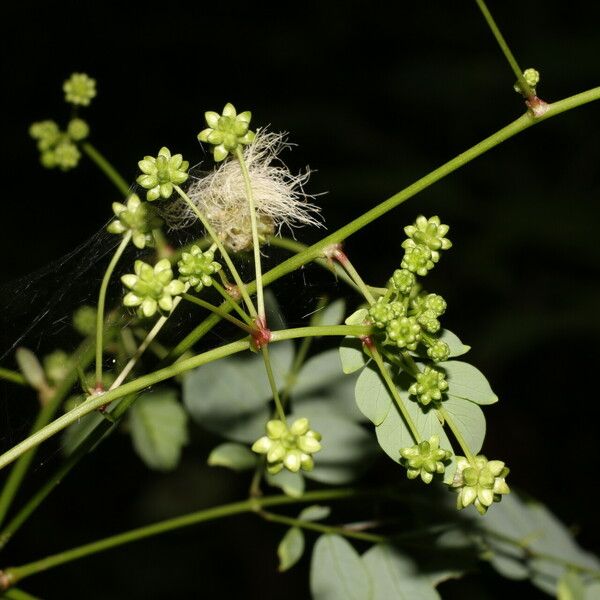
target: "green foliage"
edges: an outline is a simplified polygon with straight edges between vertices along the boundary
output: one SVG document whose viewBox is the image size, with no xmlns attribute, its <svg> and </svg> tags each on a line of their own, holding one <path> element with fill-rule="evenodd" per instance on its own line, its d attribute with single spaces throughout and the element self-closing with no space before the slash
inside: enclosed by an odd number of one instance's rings
<svg viewBox="0 0 600 600">
<path fill-rule="evenodd" d="M 286 495 L 298 498 L 305 492 L 305 480 L 303 474 L 300 472 L 293 472 L 286 470 L 282 470 L 275 474 L 266 472 L 266 480 L 269 485 L 281 489 Z"/>
<path fill-rule="evenodd" d="M 277 548 L 277 554 L 279 558 L 279 571 L 284 572 L 294 566 L 301 558 L 303 554 L 305 544 L 304 535 L 301 529 L 297 527 L 291 527 L 285 534 Z"/>
<path fill-rule="evenodd" d="M 228 468 L 237 471 L 243 471 L 255 468 L 257 464 L 256 456 L 252 452 L 247 446 L 241 444 L 228 442 L 221 444 L 212 450 L 206 462 L 211 466 L 219 466 Z"/>
<path fill-rule="evenodd" d="M 183 446 L 188 442 L 187 428 L 187 415 L 178 401 L 176 391 L 165 388 L 145 393 L 135 402 L 130 411 L 129 423 L 131 430 L 132 440 L 135 450 L 145 463 L 151 468 L 162 471 L 173 470 L 178 464 Z"/>
<path fill-rule="evenodd" d="M 347 540 L 338 535 L 326 534 L 318 538 L 313 550 L 310 575 L 310 589 L 314 600 L 339 600 L 343 598 L 347 600 L 368 600 L 372 593 L 372 583 L 367 569 L 360 556 Z"/>
<path fill-rule="evenodd" d="M 492 404 L 497 402 L 498 398 L 493 392 L 489 383 L 483 374 L 475 367 L 467 363 L 460 361 L 450 361 L 438 363 L 438 367 L 444 369 L 448 385 L 448 395 L 469 400 L 477 404 L 484 405 Z"/>
</svg>

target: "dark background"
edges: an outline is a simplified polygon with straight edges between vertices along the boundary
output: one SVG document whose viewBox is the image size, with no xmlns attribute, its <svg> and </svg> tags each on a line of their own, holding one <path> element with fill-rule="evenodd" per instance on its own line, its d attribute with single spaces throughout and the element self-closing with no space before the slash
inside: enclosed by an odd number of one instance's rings
<svg viewBox="0 0 600 600">
<path fill-rule="evenodd" d="M 137 160 L 165 145 L 196 163 L 204 158 L 196 140 L 205 109 L 219 110 L 226 101 L 253 112 L 253 123 L 289 131 L 297 147 L 287 161 L 295 170 L 307 164 L 316 169 L 308 190 L 318 194 L 329 231 L 333 230 L 519 116 L 524 107 L 512 88 L 514 79 L 474 3 L 309 2 L 260 6 L 169 3 L 156 9 L 125 2 L 113 9 L 98 3 L 19 3 L 3 7 L 2 76 L 5 104 L 3 123 L 0 301 L 4 350 L 23 322 L 15 304 L 37 315 L 36 286 L 69 286 L 61 277 L 12 280 L 43 267 L 84 243 L 103 226 L 118 195 L 87 160 L 68 174 L 42 169 L 26 129 L 34 119 L 68 120 L 60 85 L 72 71 L 85 71 L 98 80 L 99 95 L 84 115 L 92 126 L 92 141 L 133 182 Z M 598 397 L 596 369 L 600 306 L 598 224 L 599 215 L 598 105 L 588 105 L 553 119 L 506 142 L 406 203 L 347 241 L 347 252 L 371 282 L 382 284 L 401 259 L 402 228 L 420 213 L 441 215 L 455 245 L 426 283 L 449 301 L 444 323 L 474 347 L 468 358 L 485 372 L 502 401 L 489 409 L 486 455 L 505 459 L 512 468 L 511 482 L 543 500 L 576 531 L 583 546 L 598 551 L 596 483 Z M 145 598 L 188 597 L 307 598 L 306 560 L 290 574 L 277 575 L 274 551 L 281 530 L 246 516 L 179 532 L 83 560 L 33 578 L 23 587 L 46 598 Z M 213 440 L 198 432 L 178 472 L 165 476 L 149 472 L 132 453 L 125 435 L 110 441 L 69 477 L 2 555 L 1 563 L 19 564 L 133 526 L 240 497 L 247 483 L 202 465 Z M 490 6 L 523 68 L 534 66 L 542 72 L 539 95 L 550 102 L 599 84 L 598 9 L 581 0 L 564 3 L 490 2 Z M 35 402 L 1 386 L 1 440 L 5 447 L 25 435 Z M 533 591 L 483 575 L 441 588 L 444 597 L 502 597 L 510 591 Z M 274 288 L 291 302 L 290 320 L 298 320 L 305 307 L 295 299 L 300 282 L 295 278 Z M 35 467 L 33 482 L 47 476 L 58 463 L 57 451 L 47 450 Z M 64 315 L 83 297 L 80 281 L 65 298 Z M 318 240 L 318 231 L 301 232 L 302 241 Z"/>
</svg>

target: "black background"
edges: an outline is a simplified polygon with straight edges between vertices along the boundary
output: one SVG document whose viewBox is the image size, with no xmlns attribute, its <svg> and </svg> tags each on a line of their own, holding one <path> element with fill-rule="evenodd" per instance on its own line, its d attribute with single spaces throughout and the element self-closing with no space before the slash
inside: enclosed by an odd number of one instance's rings
<svg viewBox="0 0 600 600">
<path fill-rule="evenodd" d="M 524 108 L 512 89 L 513 77 L 474 3 L 303 2 L 294 4 L 226 5 L 169 3 L 156 8 L 132 2 L 114 8 L 96 3 L 21 3 L 3 7 L 2 76 L 5 105 L 3 122 L 0 302 L 5 347 L 24 320 L 11 317 L 16 302 L 35 314 L 38 309 L 23 281 L 10 281 L 42 267 L 87 241 L 110 217 L 110 203 L 119 196 L 87 160 L 69 174 L 42 169 L 26 129 L 33 120 L 69 118 L 60 86 L 72 71 L 85 71 L 97 79 L 99 94 L 85 115 L 92 127 L 92 140 L 132 182 L 137 160 L 165 145 L 196 163 L 205 158 L 196 140 L 205 109 L 219 110 L 226 101 L 253 112 L 253 123 L 291 132 L 290 139 L 298 145 L 287 161 L 294 170 L 309 164 L 315 170 L 309 188 L 312 193 L 329 192 L 318 198 L 330 232 L 516 118 Z M 346 251 L 371 282 L 382 284 L 401 259 L 402 228 L 420 213 L 441 215 L 455 244 L 426 283 L 449 301 L 444 323 L 474 347 L 468 359 L 484 371 L 502 400 L 488 410 L 487 455 L 505 459 L 512 468 L 511 482 L 541 499 L 578 532 L 581 544 L 595 551 L 600 530 L 596 512 L 598 386 L 596 372 L 600 306 L 598 226 L 599 208 L 598 105 L 584 106 L 520 134 L 409 201 L 347 241 Z M 23 587 L 46 598 L 147 598 L 188 597 L 307 598 L 306 562 L 285 576 L 276 574 L 274 549 L 281 530 L 248 517 L 205 525 L 86 559 L 35 577 Z M 246 482 L 203 466 L 207 450 L 216 442 L 197 431 L 180 470 L 167 477 L 149 472 L 130 451 L 126 436 L 117 436 L 77 469 L 2 554 L 0 563 L 17 564 L 140 524 L 236 498 L 244 493 Z M 549 102 L 598 85 L 600 61 L 597 8 L 582 0 L 565 3 L 492 2 L 490 6 L 522 66 L 541 70 L 540 95 Z M 35 400 L 1 386 L 2 443 L 6 447 L 25 435 Z M 442 587 L 443 597 L 498 597 L 519 587 L 485 575 Z M 296 277 L 275 287 L 296 322 L 307 306 L 296 299 L 301 280 Z M 29 490 L 59 463 L 56 451 L 48 450 L 36 464 Z M 80 292 L 65 297 L 64 315 L 80 300 Z M 318 231 L 301 232 L 302 241 L 318 240 Z M 48 350 L 49 341 L 27 340 Z M 59 278 L 43 286 L 69 285 Z M 399 476 L 382 465 L 382 476 Z M 314 273 L 314 282 L 331 283 Z"/>
</svg>

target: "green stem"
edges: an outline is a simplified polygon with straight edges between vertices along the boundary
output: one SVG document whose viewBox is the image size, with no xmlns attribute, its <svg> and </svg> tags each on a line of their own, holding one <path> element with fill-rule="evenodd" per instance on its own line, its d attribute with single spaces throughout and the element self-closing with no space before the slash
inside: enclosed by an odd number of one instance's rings
<svg viewBox="0 0 600 600">
<path fill-rule="evenodd" d="M 39 598 L 32 595 L 22 590 L 15 588 L 8 590 L 3 594 L 2 598 L 9 600 L 40 600 Z"/>
<path fill-rule="evenodd" d="M 282 524 L 314 531 L 327 534 L 336 534 L 346 537 L 374 543 L 383 543 L 389 540 L 384 536 L 351 530 L 340 526 L 333 526 L 311 521 L 302 520 L 272 513 L 265 511 L 261 511 L 260 514 L 265 520 Z"/>
<path fill-rule="evenodd" d="M 261 349 L 264 363 L 268 378 L 272 393 L 279 419 L 284 423 L 286 423 L 286 416 L 279 394 L 278 388 L 274 376 L 269 354 L 268 345 L 264 345 Z"/>
<path fill-rule="evenodd" d="M 203 510 L 186 515 L 170 519 L 105 538 L 101 540 L 62 552 L 47 557 L 21 566 L 8 568 L 3 571 L 3 576 L 11 585 L 27 577 L 47 570 L 106 550 L 167 532 L 195 525 L 200 523 L 258 510 L 265 507 L 347 499 L 374 494 L 351 488 L 342 488 L 330 490 L 320 490 L 307 493 L 300 497 L 295 498 L 284 495 L 278 495 L 250 499 Z"/>
<path fill-rule="evenodd" d="M 169 366 L 138 378 L 106 392 L 88 397 L 86 401 L 19 443 L 0 456 L 0 469 L 11 463 L 24 453 L 80 419 L 84 416 L 117 399 L 146 388 L 202 365 L 251 348 L 251 340 L 246 338 L 211 350 L 177 362 Z M 368 326 L 339 325 L 337 326 L 306 327 L 276 331 L 272 332 L 271 342 L 308 336 L 326 336 L 367 335 L 372 329 Z"/>
<path fill-rule="evenodd" d="M 103 361 L 103 344 L 104 316 L 106 297 L 108 287 L 110 279 L 117 264 L 130 241 L 132 236 L 131 230 L 124 235 L 111 260 L 107 268 L 102 281 L 99 294 L 97 311 L 96 326 L 96 363 L 95 367 L 96 385 L 100 390 L 102 385 Z"/>
<path fill-rule="evenodd" d="M 483 0 L 475 0 L 478 6 L 503 53 L 518 81 L 519 86 L 524 94 L 527 98 L 533 98 L 535 95 L 532 89 L 527 83 L 523 76 L 523 72 L 503 36 L 488 8 Z"/>
<path fill-rule="evenodd" d="M 443 406 L 441 403 L 440 406 L 436 409 L 438 413 L 448 425 L 453 434 L 460 446 L 466 458 L 472 463 L 474 459 L 474 455 L 471 451 L 469 446 L 462 434 L 454 422 L 453 418 Z"/>
<path fill-rule="evenodd" d="M 80 147 L 87 155 L 100 169 L 115 186 L 124 196 L 129 196 L 130 192 L 130 188 L 129 185 L 113 166 L 90 142 L 83 142 Z"/>
<path fill-rule="evenodd" d="M 182 189 L 175 184 L 174 188 L 198 218 L 206 230 L 212 240 L 217 246 L 221 255 L 225 261 L 231 274 L 232 275 L 241 294 L 252 316 L 256 316 L 256 310 L 253 304 L 246 286 L 242 280 L 235 266 L 226 249 L 210 223 Z"/>
<path fill-rule="evenodd" d="M 25 378 L 21 373 L 6 368 L 0 367 L 0 379 L 8 381 L 24 386 L 28 386 L 27 380 Z"/>
<path fill-rule="evenodd" d="M 368 287 L 345 253 L 339 250 L 335 254 L 336 258 L 345 269 L 350 277 L 354 282 L 367 301 L 370 305 L 374 304 L 375 300 Z"/>
<path fill-rule="evenodd" d="M 67 394 L 78 379 L 78 367 L 85 369 L 91 362 L 94 356 L 93 345 L 86 341 L 77 349 L 72 358 L 71 365 L 64 378 L 55 390 L 51 398 L 40 410 L 31 429 L 30 435 L 32 435 L 50 422 Z M 8 511 L 31 464 L 35 455 L 36 450 L 32 449 L 22 455 L 11 471 L 0 494 L 0 524 L 4 522 Z"/>
<path fill-rule="evenodd" d="M 372 356 L 377 365 L 380 372 L 393 398 L 399 409 L 404 420 L 410 431 L 415 443 L 420 443 L 422 439 L 415 424 L 407 410 L 394 382 L 391 377 L 376 346 L 374 344 L 369 347 Z"/>
<path fill-rule="evenodd" d="M 120 386 L 127 377 L 138 361 L 153 341 L 181 301 L 181 297 L 175 298 L 171 312 L 166 316 L 161 316 L 136 350 L 110 387 L 111 390 Z M 186 283 L 186 290 L 188 287 Z"/>
<path fill-rule="evenodd" d="M 245 189 L 249 207 L 253 244 L 253 249 L 255 268 L 255 277 L 257 297 L 258 315 L 260 322 L 259 326 L 266 327 L 266 317 L 262 277 L 262 270 L 256 211 L 251 180 L 249 174 L 240 144 L 235 152 L 244 179 Z"/>
<path fill-rule="evenodd" d="M 252 331 L 249 326 L 238 319 L 230 315 L 227 311 L 188 293 L 183 293 L 182 298 L 190 302 L 206 309 L 229 321 L 246 332 L 250 334 Z"/>
<path fill-rule="evenodd" d="M 253 321 L 243 310 L 239 305 L 227 292 L 223 287 L 223 286 L 213 279 L 213 286 L 226 302 L 230 304 L 231 306 L 245 322 L 249 325 L 253 325 Z"/>
<path fill-rule="evenodd" d="M 600 99 L 600 86 L 548 105 L 546 112 L 540 116 L 534 116 L 529 111 L 511 123 L 452 159 L 365 213 L 306 249 L 281 263 L 263 275 L 263 285 L 267 285 L 289 273 L 316 259 L 323 258 L 323 251 L 330 245 L 341 242 L 417 194 L 508 139 L 529 128 L 566 111 Z M 218 322 L 219 318 L 211 317 L 193 329 L 171 352 L 168 358 L 173 359 L 185 352 L 202 337 Z M 254 291 L 254 283 L 249 283 L 247 288 Z"/>
</svg>

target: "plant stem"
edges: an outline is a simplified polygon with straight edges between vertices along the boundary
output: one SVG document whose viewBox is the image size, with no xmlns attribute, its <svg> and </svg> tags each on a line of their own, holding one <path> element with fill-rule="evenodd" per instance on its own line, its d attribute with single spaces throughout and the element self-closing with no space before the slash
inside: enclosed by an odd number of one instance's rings
<svg viewBox="0 0 600 600">
<path fill-rule="evenodd" d="M 334 256 L 344 268 L 354 283 L 370 305 L 374 304 L 375 300 L 370 291 L 369 288 L 361 277 L 358 272 L 344 252 L 340 250 L 334 251 Z"/>
<path fill-rule="evenodd" d="M 264 300 L 260 246 L 257 223 L 256 209 L 251 180 L 240 144 L 234 152 L 240 166 L 245 185 L 245 189 L 249 207 L 252 234 L 255 269 L 255 276 L 257 299 L 259 326 L 266 327 L 266 316 Z"/>
<path fill-rule="evenodd" d="M 286 423 L 286 416 L 279 394 L 278 388 L 274 376 L 269 354 L 268 345 L 264 345 L 261 350 L 266 371 L 271 389 L 277 412 L 280 420 L 284 423 Z"/>
<path fill-rule="evenodd" d="M 546 112 L 540 116 L 535 116 L 528 111 L 516 120 L 429 173 L 404 189 L 301 252 L 281 263 L 263 275 L 263 285 L 267 285 L 309 262 L 323 257 L 323 250 L 333 244 L 341 242 L 417 194 L 508 139 L 529 128 L 566 111 L 600 99 L 600 86 L 599 86 L 548 105 Z M 219 319 L 211 316 L 193 330 L 169 353 L 169 358 L 173 359 L 185 352 L 214 326 Z M 254 283 L 248 283 L 248 290 L 254 290 Z"/>
<path fill-rule="evenodd" d="M 230 305 L 247 324 L 252 325 L 253 323 L 252 319 L 247 315 L 239 305 L 227 292 L 223 287 L 223 286 L 213 279 L 213 286 L 226 302 L 230 303 Z"/>
<path fill-rule="evenodd" d="M 253 304 L 247 289 L 226 249 L 210 223 L 182 189 L 178 185 L 173 186 L 180 196 L 188 205 L 201 222 L 212 240 L 217 246 L 221 255 L 225 261 L 231 274 L 232 275 L 241 294 L 252 316 L 256 316 L 256 310 Z"/>
<path fill-rule="evenodd" d="M 372 356 L 377 365 L 380 372 L 394 400 L 397 405 L 404 420 L 410 431 L 415 443 L 420 443 L 422 439 L 414 422 L 402 400 L 396 386 L 391 377 L 387 368 L 384 363 L 380 353 L 376 346 L 373 344 L 368 347 Z"/>
<path fill-rule="evenodd" d="M 17 384 L 24 386 L 28 386 L 27 380 L 25 378 L 21 373 L 6 368 L 0 367 L 0 379 L 3 380 L 10 381 Z"/>
<path fill-rule="evenodd" d="M 527 98 L 532 98 L 536 95 L 523 77 L 523 72 L 503 36 L 488 8 L 483 0 L 475 0 L 478 6 L 503 53 L 518 81 L 519 86 L 524 94 Z"/>
<path fill-rule="evenodd" d="M 173 302 L 172 310 L 168 316 L 161 316 L 150 331 L 114 381 L 109 388 L 111 390 L 120 386 L 127 377 L 138 361 L 153 341 L 181 301 L 181 297 L 176 297 Z"/>
<path fill-rule="evenodd" d="M 9 600 L 40 600 L 39 598 L 32 595 L 22 590 L 15 588 L 7 590 L 3 595 L 2 598 Z"/>
<path fill-rule="evenodd" d="M 311 521 L 302 520 L 272 513 L 265 511 L 261 511 L 260 514 L 265 520 L 291 526 L 328 534 L 337 534 L 346 537 L 376 543 L 382 543 L 388 541 L 388 537 L 384 536 L 357 531 L 345 528 L 342 526 L 333 526 Z"/>
<path fill-rule="evenodd" d="M 30 431 L 30 435 L 43 428 L 52 418 L 67 394 L 78 379 L 78 367 L 85 369 L 92 361 L 94 353 L 93 345 L 86 341 L 77 349 L 72 358 L 71 365 L 64 378 L 55 390 L 51 398 L 40 410 Z M 11 471 L 0 494 L 0 524 L 4 522 L 8 511 L 14 499 L 35 455 L 35 449 L 22 455 Z"/>
<path fill-rule="evenodd" d="M 124 196 L 128 196 L 130 193 L 130 189 L 129 185 L 108 160 L 89 142 L 83 142 L 80 147 L 87 155 L 100 169 L 115 186 Z"/>
<path fill-rule="evenodd" d="M 13 447 L 0 456 L 0 469 L 11 463 L 24 453 L 46 440 L 86 415 L 126 395 L 136 392 L 202 365 L 248 349 L 252 346 L 250 339 L 245 338 L 177 362 L 169 366 L 138 378 L 106 392 L 90 396 L 81 404 Z M 367 335 L 372 329 L 368 326 L 339 325 L 337 326 L 306 327 L 276 331 L 272 332 L 271 342 L 308 336 L 326 336 Z"/>
<path fill-rule="evenodd" d="M 436 409 L 439 415 L 441 415 L 445 423 L 447 423 L 454 436 L 458 442 L 461 448 L 469 462 L 473 462 L 474 456 L 470 449 L 468 444 L 462 435 L 462 434 L 456 425 L 452 417 L 448 412 L 443 406 L 443 404 L 439 404 L 441 405 Z"/>
<path fill-rule="evenodd" d="M 3 578 L 11 585 L 29 576 L 87 556 L 129 543 L 167 532 L 209 521 L 258 510 L 265 507 L 347 499 L 373 494 L 375 492 L 363 491 L 352 488 L 330 489 L 308 492 L 302 496 L 295 498 L 284 495 L 276 495 L 250 499 L 203 510 L 135 529 L 53 555 L 21 566 L 8 568 L 2 572 Z"/>
<path fill-rule="evenodd" d="M 230 315 L 227 311 L 222 309 L 195 296 L 185 293 L 182 296 L 183 299 L 206 309 L 229 321 L 249 334 L 253 331 L 249 326 L 238 319 Z"/>
<path fill-rule="evenodd" d="M 111 260 L 107 268 L 102 281 L 99 294 L 96 321 L 96 363 L 95 368 L 96 386 L 102 390 L 103 358 L 103 343 L 104 317 L 106 297 L 108 286 L 115 267 L 130 241 L 132 236 L 131 230 L 124 235 Z"/>
</svg>

